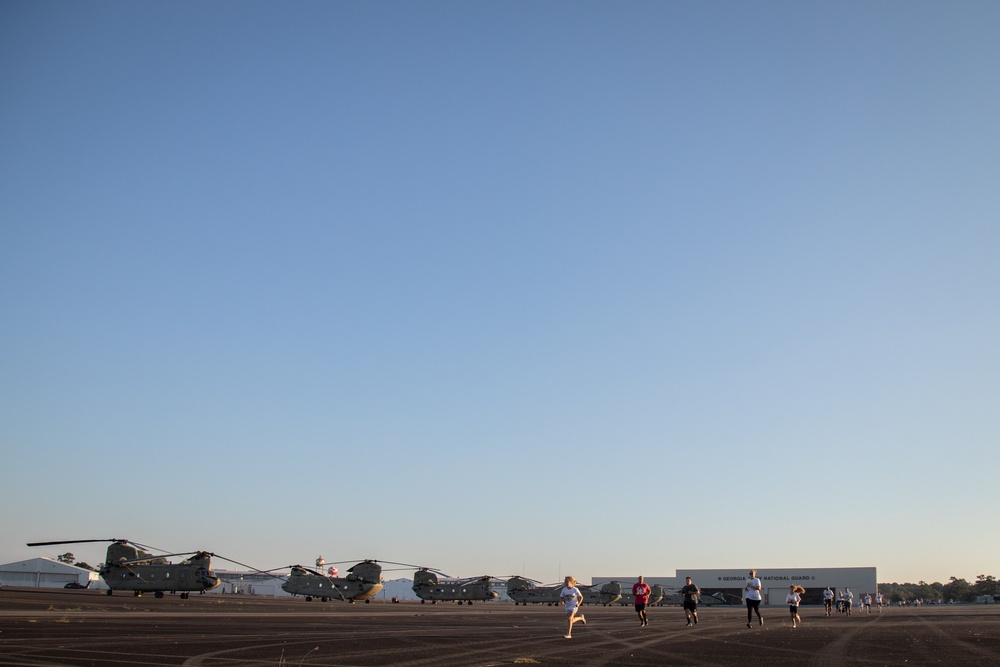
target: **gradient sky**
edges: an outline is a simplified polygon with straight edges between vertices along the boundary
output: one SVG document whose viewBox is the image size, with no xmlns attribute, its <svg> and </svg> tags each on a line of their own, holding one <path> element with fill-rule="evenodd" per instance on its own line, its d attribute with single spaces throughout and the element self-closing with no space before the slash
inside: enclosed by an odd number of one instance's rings
<svg viewBox="0 0 1000 667">
<path fill-rule="evenodd" d="M 1000 3 L 994 2 L 165 2 L 3 1 L 0 5 L 0 340 L 1 563 L 63 552 L 25 548 L 29 540 L 124 537 L 171 551 L 203 549 L 259 567 L 368 558 L 431 565 L 454 575 L 522 573 L 540 580 L 628 573 L 667 577 L 677 568 L 877 566 L 880 582 L 1000 576 L 1000 534 L 989 520 L 1000 506 L 1000 260 Z M 69 548 L 91 564 L 103 560 L 103 545 Z"/>
</svg>

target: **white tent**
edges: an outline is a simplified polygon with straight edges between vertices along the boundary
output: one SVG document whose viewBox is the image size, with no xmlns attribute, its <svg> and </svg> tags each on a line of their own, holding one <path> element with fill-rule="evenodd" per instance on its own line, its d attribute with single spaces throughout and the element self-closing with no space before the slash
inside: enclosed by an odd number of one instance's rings
<svg viewBox="0 0 1000 667">
<path fill-rule="evenodd" d="M 22 561 L 0 565 L 0 584 L 5 586 L 45 588 L 63 588 L 67 583 L 75 582 L 83 586 L 95 587 L 99 579 L 99 573 L 64 563 L 48 558 L 40 557 Z"/>
</svg>

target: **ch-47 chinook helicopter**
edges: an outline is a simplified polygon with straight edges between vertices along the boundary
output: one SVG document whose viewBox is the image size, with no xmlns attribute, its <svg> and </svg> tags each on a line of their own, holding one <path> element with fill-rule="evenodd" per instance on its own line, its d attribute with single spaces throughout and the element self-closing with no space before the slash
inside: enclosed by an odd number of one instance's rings
<svg viewBox="0 0 1000 667">
<path fill-rule="evenodd" d="M 486 601 L 496 599 L 499 595 L 492 588 L 493 577 L 487 575 L 461 579 L 454 578 L 438 577 L 436 572 L 427 568 L 420 568 L 414 574 L 412 589 L 421 600 L 422 605 L 428 601 L 434 604 L 440 601 L 445 601 L 471 604 L 475 601 Z"/>
<path fill-rule="evenodd" d="M 216 588 L 221 582 L 211 569 L 211 554 L 204 551 L 154 556 L 144 550 L 160 550 L 123 539 L 108 539 L 55 541 L 28 543 L 28 547 L 34 547 L 101 542 L 111 542 L 107 550 L 106 559 L 98 571 L 108 586 L 107 596 L 118 590 L 131 591 L 137 597 L 146 592 L 152 592 L 158 598 L 162 598 L 165 592 L 180 593 L 181 599 L 187 599 L 191 591 L 202 592 Z M 191 556 L 181 562 L 174 564 L 167 562 L 166 558 L 175 556 Z"/>
<path fill-rule="evenodd" d="M 368 603 L 383 587 L 382 568 L 376 560 L 364 560 L 349 568 L 346 577 L 327 576 L 318 571 L 299 565 L 291 566 L 290 575 L 281 588 L 293 596 L 302 595 L 308 601 L 318 598 L 324 602 L 331 600 L 341 600 L 352 602 L 362 600 Z"/>
<path fill-rule="evenodd" d="M 648 606 L 653 606 L 659 604 L 665 595 L 665 589 L 659 584 L 653 584 L 650 588 L 650 594 L 647 601 Z M 633 605 L 635 602 L 635 595 L 630 591 L 624 591 L 617 603 L 622 606 Z"/>
<path fill-rule="evenodd" d="M 515 576 L 508 579 L 507 584 L 507 595 L 515 601 L 515 605 L 540 604 L 554 605 L 560 602 L 559 595 L 563 588 L 563 584 L 551 585 L 539 585 L 535 582 L 523 577 Z M 610 605 L 619 600 L 622 594 L 622 588 L 620 583 L 613 581 L 599 587 L 595 585 L 588 586 L 577 584 L 583 595 L 585 604 Z"/>
</svg>

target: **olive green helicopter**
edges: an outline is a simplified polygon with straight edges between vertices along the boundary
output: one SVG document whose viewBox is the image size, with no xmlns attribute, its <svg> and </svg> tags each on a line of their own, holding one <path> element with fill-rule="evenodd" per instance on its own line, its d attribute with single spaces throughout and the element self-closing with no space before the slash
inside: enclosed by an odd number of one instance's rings
<svg viewBox="0 0 1000 667">
<path fill-rule="evenodd" d="M 448 577 L 442 573 L 422 566 L 414 574 L 412 589 L 421 600 L 422 604 L 430 601 L 433 605 L 440 601 L 471 605 L 475 601 L 488 601 L 496 599 L 500 595 L 491 587 L 495 577 L 484 575 L 465 578 L 454 578 Z"/>
<path fill-rule="evenodd" d="M 323 602 L 331 600 L 341 600 L 349 602 L 362 601 L 368 603 L 383 587 L 382 568 L 377 560 L 364 560 L 357 563 L 347 570 L 348 574 L 344 577 L 331 576 L 301 565 L 290 566 L 290 574 L 280 588 L 294 596 L 304 596 L 306 601 L 311 601 L 316 598 Z"/>
<path fill-rule="evenodd" d="M 108 539 L 70 540 L 28 543 L 28 547 L 35 547 L 102 542 L 109 542 L 105 561 L 97 571 L 108 586 L 107 595 L 112 595 L 114 591 L 131 591 L 136 598 L 145 593 L 153 593 L 155 597 L 162 598 L 165 592 L 180 593 L 181 599 L 188 599 L 190 592 L 204 592 L 219 587 L 220 579 L 212 572 L 211 559 L 214 554 L 204 551 L 170 554 L 155 556 L 147 551 L 163 551 L 152 547 L 118 538 Z M 190 556 L 179 563 L 170 563 L 165 559 L 179 556 Z"/>
<path fill-rule="evenodd" d="M 515 601 L 515 605 L 540 604 L 554 605 L 560 603 L 560 594 L 564 584 L 540 585 L 535 581 L 519 576 L 512 576 L 507 581 L 507 595 Z M 584 603 L 607 606 L 616 602 L 622 597 L 622 588 L 620 582 L 612 581 L 601 586 L 576 584 L 584 597 Z"/>
</svg>

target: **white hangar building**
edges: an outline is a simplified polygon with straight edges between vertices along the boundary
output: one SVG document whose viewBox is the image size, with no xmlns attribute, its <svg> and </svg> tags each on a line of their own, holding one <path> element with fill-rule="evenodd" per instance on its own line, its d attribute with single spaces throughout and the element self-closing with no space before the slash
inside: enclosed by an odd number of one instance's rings
<svg viewBox="0 0 1000 667">
<path fill-rule="evenodd" d="M 836 594 L 850 588 L 856 605 L 860 596 L 866 593 L 878 594 L 876 567 L 848 567 L 844 568 L 758 568 L 757 575 L 762 584 L 763 605 L 784 605 L 790 586 L 798 584 L 807 590 L 803 598 L 803 604 L 822 604 L 822 592 L 828 585 Z M 674 577 L 657 577 L 643 574 L 645 582 L 650 585 L 659 584 L 670 592 L 685 586 L 685 577 L 690 577 L 702 592 L 702 597 L 718 593 L 730 600 L 742 598 L 744 586 L 749 574 L 749 568 L 734 569 L 678 569 Z M 592 583 L 596 585 L 618 580 L 626 591 L 631 584 L 637 581 L 638 575 L 613 577 L 592 577 Z"/>
<path fill-rule="evenodd" d="M 22 561 L 0 565 L 0 584 L 6 586 L 44 588 L 63 588 L 67 584 L 73 582 L 85 586 L 95 588 L 100 581 L 100 575 L 96 572 L 44 557 L 40 557 Z"/>
</svg>

